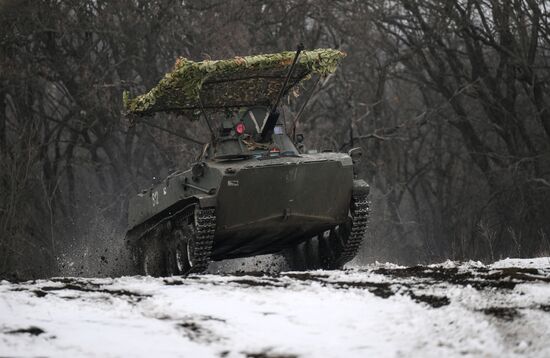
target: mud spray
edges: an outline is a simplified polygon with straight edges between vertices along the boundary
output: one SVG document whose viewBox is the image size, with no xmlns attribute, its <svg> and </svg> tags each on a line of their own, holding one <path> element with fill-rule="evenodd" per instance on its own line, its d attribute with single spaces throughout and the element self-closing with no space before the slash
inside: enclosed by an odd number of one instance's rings
<svg viewBox="0 0 550 358">
<path fill-rule="evenodd" d="M 83 225 L 81 232 L 67 243 L 57 258 L 58 271 L 56 276 L 73 277 L 114 277 L 135 275 L 130 253 L 125 246 L 125 227 L 116 221 L 104 217 L 96 216 Z M 254 257 L 213 262 L 209 266 L 207 273 L 218 274 L 230 273 L 261 272 L 268 274 L 274 274 L 286 269 L 286 263 L 283 257 L 279 255 L 262 255 Z"/>
<path fill-rule="evenodd" d="M 125 228 L 119 222 L 100 216 L 90 217 L 86 225 L 82 226 L 82 230 L 65 245 L 62 252 L 58 255 L 57 260 L 59 276 L 84 277 L 113 277 L 127 275 L 132 275 L 131 268 L 131 258 L 124 244 Z"/>
</svg>

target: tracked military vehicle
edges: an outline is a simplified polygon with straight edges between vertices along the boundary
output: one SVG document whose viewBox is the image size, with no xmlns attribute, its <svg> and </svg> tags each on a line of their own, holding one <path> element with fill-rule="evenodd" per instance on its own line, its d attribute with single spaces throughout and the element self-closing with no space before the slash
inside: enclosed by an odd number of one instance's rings
<svg viewBox="0 0 550 358">
<path fill-rule="evenodd" d="M 333 72 L 344 54 L 338 50 L 324 49 L 305 51 L 299 46 L 297 51 L 268 55 L 241 57 L 229 60 L 193 62 L 180 57 L 173 71 L 169 73 L 148 93 L 131 99 L 125 94 L 126 112 L 133 124 L 148 123 L 155 112 L 176 112 L 192 118 L 198 113 L 210 130 L 211 138 L 198 159 L 189 169 L 174 172 L 158 184 L 130 199 L 126 241 L 132 252 L 138 272 L 149 275 L 164 275 L 198 273 L 206 269 L 210 261 L 273 253 L 284 253 L 292 269 L 339 268 L 355 256 L 364 237 L 367 225 L 369 185 L 356 177 L 356 165 L 360 156 L 358 148 L 346 153 L 327 153 L 308 154 L 301 151 L 301 137 L 291 138 L 279 116 L 279 102 L 294 87 L 313 75 L 324 76 Z"/>
</svg>

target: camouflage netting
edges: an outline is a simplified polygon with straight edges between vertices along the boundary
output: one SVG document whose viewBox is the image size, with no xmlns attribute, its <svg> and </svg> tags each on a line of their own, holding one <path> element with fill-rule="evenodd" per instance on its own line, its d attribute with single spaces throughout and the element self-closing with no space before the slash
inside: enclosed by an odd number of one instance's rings
<svg viewBox="0 0 550 358">
<path fill-rule="evenodd" d="M 124 104 L 128 114 L 145 115 L 156 112 L 172 112 L 193 111 L 199 109 L 201 101 L 205 109 L 220 109 L 259 105 L 270 105 L 275 101 L 293 60 L 296 52 L 289 52 L 241 57 L 225 60 L 194 62 L 184 58 L 178 59 L 173 70 L 165 75 L 163 79 L 152 89 L 147 93 L 132 99 L 128 99 L 128 94 L 124 92 Z M 313 74 L 324 76 L 335 71 L 338 64 L 345 55 L 342 51 L 330 49 L 318 49 L 310 51 L 302 51 L 292 76 L 285 91 L 296 85 Z"/>
</svg>

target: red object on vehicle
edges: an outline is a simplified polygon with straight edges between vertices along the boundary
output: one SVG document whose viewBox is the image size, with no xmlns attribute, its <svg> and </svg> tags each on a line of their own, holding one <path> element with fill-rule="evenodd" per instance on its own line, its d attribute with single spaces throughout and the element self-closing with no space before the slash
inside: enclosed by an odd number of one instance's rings
<svg viewBox="0 0 550 358">
<path fill-rule="evenodd" d="M 244 123 L 240 122 L 235 125 L 235 129 L 236 133 L 240 135 L 244 133 L 245 129 L 245 127 Z"/>
<path fill-rule="evenodd" d="M 280 152 L 280 149 L 277 147 L 275 147 L 271 149 L 270 152 L 272 153 L 276 153 Z"/>
</svg>

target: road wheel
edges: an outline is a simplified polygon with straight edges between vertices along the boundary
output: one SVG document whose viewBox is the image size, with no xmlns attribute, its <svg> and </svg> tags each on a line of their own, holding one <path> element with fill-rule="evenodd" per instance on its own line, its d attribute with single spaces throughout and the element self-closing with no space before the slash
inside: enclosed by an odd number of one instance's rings
<svg viewBox="0 0 550 358">
<path fill-rule="evenodd" d="M 299 244 L 284 251 L 283 254 L 288 264 L 290 270 L 337 269 L 341 269 L 344 265 L 355 257 L 365 236 L 369 212 L 369 203 L 365 194 L 358 193 L 352 196 L 348 218 L 344 223 L 340 224 L 321 234 L 308 238 Z"/>
<path fill-rule="evenodd" d="M 165 274 L 164 265 L 164 251 L 159 239 L 157 238 L 153 238 L 146 240 L 144 240 L 141 249 L 141 273 L 144 275 L 156 277 L 162 276 Z"/>
<path fill-rule="evenodd" d="M 293 247 L 286 250 L 283 254 L 286 260 L 290 270 L 310 270 L 323 269 L 327 270 L 340 269 L 343 265 L 338 264 L 338 255 L 342 247 L 341 243 L 342 239 L 339 227 L 334 228 L 307 239 L 301 243 Z"/>
<path fill-rule="evenodd" d="M 283 254 L 288 264 L 290 270 L 314 270 L 318 269 L 331 270 L 342 269 L 345 263 L 351 259 L 347 253 L 348 247 L 350 244 L 351 229 L 353 224 L 352 217 L 353 212 L 350 210 L 350 216 L 346 222 L 338 225 L 324 232 L 309 238 L 294 247 L 285 250 Z"/>
<path fill-rule="evenodd" d="M 307 270 L 306 260 L 304 251 L 303 246 L 303 242 L 293 247 L 287 249 L 282 252 L 283 256 L 287 264 L 288 269 L 292 271 L 298 271 Z"/>
<path fill-rule="evenodd" d="M 167 267 L 167 273 L 170 275 L 185 275 L 189 273 L 193 267 L 194 245 L 195 240 L 193 227 L 189 224 L 186 224 L 182 227 L 176 228 L 172 233 L 170 240 L 168 242 L 167 257 L 166 261 Z"/>
</svg>

